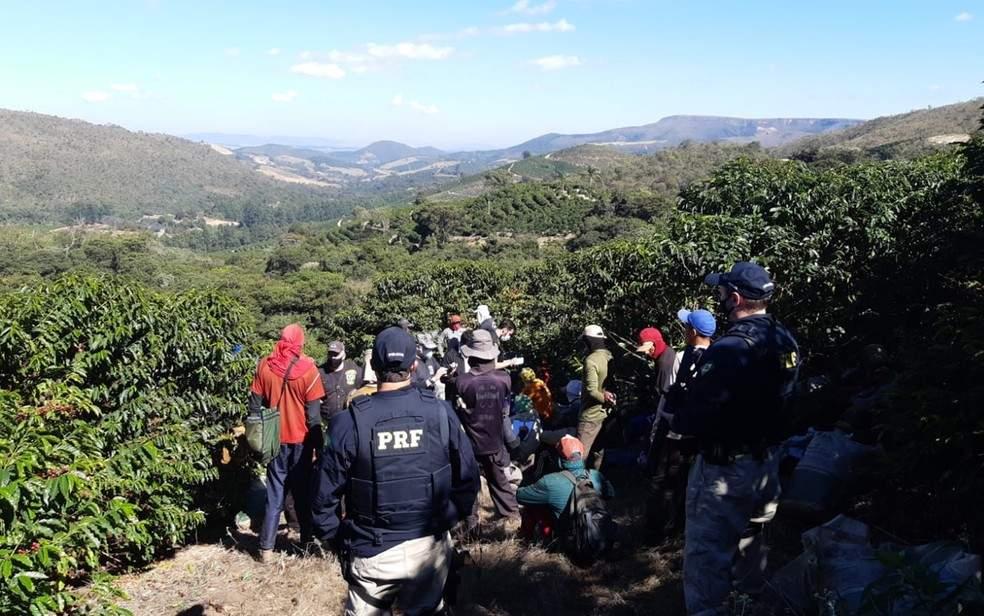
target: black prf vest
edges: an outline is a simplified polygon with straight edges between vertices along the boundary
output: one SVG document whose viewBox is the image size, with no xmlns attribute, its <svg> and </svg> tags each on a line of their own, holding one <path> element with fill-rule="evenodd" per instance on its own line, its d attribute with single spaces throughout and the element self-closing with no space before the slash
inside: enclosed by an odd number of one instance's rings
<svg viewBox="0 0 984 616">
<path fill-rule="evenodd" d="M 451 525 L 446 514 L 451 490 L 451 467 L 449 453 L 449 426 L 446 406 L 430 392 L 408 387 L 406 394 L 398 397 L 364 396 L 353 401 L 350 411 L 353 415 L 358 441 L 356 458 L 350 470 L 350 487 L 347 503 L 347 515 L 360 533 L 372 536 L 374 544 L 381 545 L 384 536 L 391 540 L 409 540 L 448 530 Z"/>
</svg>

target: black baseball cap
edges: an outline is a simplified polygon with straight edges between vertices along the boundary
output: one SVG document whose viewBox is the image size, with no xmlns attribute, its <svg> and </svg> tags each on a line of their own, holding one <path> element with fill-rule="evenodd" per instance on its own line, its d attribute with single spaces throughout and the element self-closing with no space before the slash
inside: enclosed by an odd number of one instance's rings
<svg viewBox="0 0 984 616">
<path fill-rule="evenodd" d="M 769 299 L 775 290 L 775 285 L 769 274 L 762 266 L 752 262 L 743 261 L 736 263 L 729 272 L 707 274 L 704 283 L 713 286 L 723 286 L 734 290 L 744 297 L 751 299 Z"/>
<path fill-rule="evenodd" d="M 412 366 L 416 356 L 416 344 L 412 336 L 402 328 L 397 326 L 392 326 L 385 329 L 378 334 L 374 342 L 371 359 L 371 367 L 378 372 L 391 372 L 407 370 Z"/>
</svg>

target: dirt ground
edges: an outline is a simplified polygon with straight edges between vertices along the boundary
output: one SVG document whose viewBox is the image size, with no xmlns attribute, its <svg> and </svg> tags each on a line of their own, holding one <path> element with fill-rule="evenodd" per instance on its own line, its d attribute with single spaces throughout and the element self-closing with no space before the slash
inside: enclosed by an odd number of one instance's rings
<svg viewBox="0 0 984 616">
<path fill-rule="evenodd" d="M 681 555 L 678 546 L 663 547 L 661 551 L 642 545 L 642 504 L 617 500 L 612 511 L 620 525 L 620 542 L 613 553 L 587 570 L 573 566 L 563 555 L 524 546 L 490 524 L 483 524 L 483 541 L 466 544 L 471 561 L 463 571 L 455 615 L 499 616 L 582 614 L 589 615 L 684 614 L 680 576 Z M 262 565 L 251 557 L 256 547 L 255 534 L 230 530 L 220 543 L 192 545 L 143 572 L 120 577 L 117 585 L 129 598 L 119 603 L 139 616 L 246 616 L 327 615 L 340 613 L 348 591 L 333 557 L 304 556 L 278 551 L 275 564 Z M 491 515 L 485 495 L 485 517 Z"/>
</svg>

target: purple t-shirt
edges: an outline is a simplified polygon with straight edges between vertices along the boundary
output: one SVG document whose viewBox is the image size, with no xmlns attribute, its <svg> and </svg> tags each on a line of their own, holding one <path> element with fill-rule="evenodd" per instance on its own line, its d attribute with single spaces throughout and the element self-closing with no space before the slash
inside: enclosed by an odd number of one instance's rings
<svg viewBox="0 0 984 616">
<path fill-rule="evenodd" d="M 504 447 L 503 426 L 503 419 L 511 390 L 511 378 L 504 370 L 492 370 L 485 372 L 470 372 L 457 377 L 458 394 L 466 408 L 459 410 L 459 419 L 472 442 L 475 455 L 486 455 L 499 452 Z"/>
</svg>

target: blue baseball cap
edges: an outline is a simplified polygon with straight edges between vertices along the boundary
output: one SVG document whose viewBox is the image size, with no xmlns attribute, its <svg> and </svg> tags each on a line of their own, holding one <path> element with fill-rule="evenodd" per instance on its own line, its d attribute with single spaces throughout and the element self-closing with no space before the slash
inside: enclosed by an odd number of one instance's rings
<svg viewBox="0 0 984 616">
<path fill-rule="evenodd" d="M 714 333 L 716 329 L 716 321 L 713 315 L 709 311 L 701 309 L 692 311 L 685 309 L 680 309 L 677 314 L 679 320 L 686 325 L 688 325 L 701 335 L 707 337 L 711 337 Z"/>
<path fill-rule="evenodd" d="M 408 370 L 416 359 L 416 343 L 411 335 L 400 326 L 391 326 L 381 331 L 377 336 L 374 342 L 371 359 L 371 367 L 378 372 L 391 372 Z"/>
<path fill-rule="evenodd" d="M 772 296 L 775 289 L 775 285 L 769 274 L 762 266 L 752 262 L 736 262 L 730 272 L 708 274 L 703 282 L 711 286 L 724 286 L 732 289 L 744 297 L 751 299 L 766 299 Z"/>
</svg>

